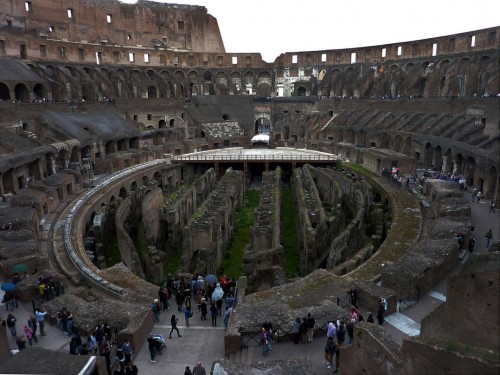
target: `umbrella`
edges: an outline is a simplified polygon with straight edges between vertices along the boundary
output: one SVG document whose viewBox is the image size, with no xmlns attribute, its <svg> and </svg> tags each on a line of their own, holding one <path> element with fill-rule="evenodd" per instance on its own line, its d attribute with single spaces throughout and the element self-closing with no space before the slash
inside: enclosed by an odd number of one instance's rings
<svg viewBox="0 0 500 375">
<path fill-rule="evenodd" d="M 13 273 L 17 273 L 26 271 L 28 268 L 28 266 L 24 264 L 18 264 L 13 266 L 12 271 Z"/>
<path fill-rule="evenodd" d="M 16 284 L 9 282 L 1 285 L 1 290 L 8 292 L 14 291 L 16 288 Z"/>
<path fill-rule="evenodd" d="M 211 298 L 213 302 L 215 302 L 222 299 L 224 293 L 221 287 L 220 288 L 220 284 L 217 284 L 217 286 L 213 292 Z"/>
<path fill-rule="evenodd" d="M 210 274 L 205 276 L 205 281 L 209 284 L 214 283 L 214 285 L 217 281 L 217 277 L 214 275 Z"/>
</svg>

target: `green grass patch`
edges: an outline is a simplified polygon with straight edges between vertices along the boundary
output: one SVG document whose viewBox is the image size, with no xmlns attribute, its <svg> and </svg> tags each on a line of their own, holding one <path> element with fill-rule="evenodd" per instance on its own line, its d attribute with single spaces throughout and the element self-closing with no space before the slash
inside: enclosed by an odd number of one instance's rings
<svg viewBox="0 0 500 375">
<path fill-rule="evenodd" d="M 164 268 L 164 274 L 165 276 L 177 274 L 181 269 L 182 263 L 182 249 L 178 249 L 177 254 L 168 256 L 168 259 L 167 263 Z M 166 276 L 165 278 L 164 282 L 165 280 L 166 282 Z"/>
<path fill-rule="evenodd" d="M 111 267 L 120 262 L 121 260 L 120 249 L 119 251 L 118 241 L 116 236 L 114 236 L 111 241 L 107 244 L 105 251 L 105 257 L 106 267 Z"/>
<path fill-rule="evenodd" d="M 224 271 L 225 274 L 233 279 L 238 279 L 242 274 L 243 252 L 244 249 L 250 241 L 250 227 L 254 224 L 253 211 L 259 205 L 260 191 L 256 190 L 249 190 L 240 209 L 236 214 L 235 223 L 232 241 L 222 262 L 221 267 Z"/>
<path fill-rule="evenodd" d="M 283 231 L 282 235 L 285 260 L 285 272 L 288 277 L 295 277 L 299 276 L 300 270 L 300 260 L 299 247 L 296 229 L 296 213 L 294 209 L 292 188 L 287 187 L 283 189 L 283 204 L 282 208 L 283 212 Z"/>
</svg>

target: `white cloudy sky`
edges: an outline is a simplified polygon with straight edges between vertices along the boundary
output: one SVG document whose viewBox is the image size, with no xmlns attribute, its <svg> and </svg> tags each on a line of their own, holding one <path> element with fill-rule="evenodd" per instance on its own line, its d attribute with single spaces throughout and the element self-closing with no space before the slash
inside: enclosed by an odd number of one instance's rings
<svg viewBox="0 0 500 375">
<path fill-rule="evenodd" d="M 169 2 L 173 3 L 205 6 L 210 14 L 217 18 L 226 50 L 226 52 L 260 52 L 265 61 L 271 62 L 283 52 L 307 51 L 329 49 L 359 47 L 414 40 L 476 30 L 500 25 L 500 0 L 436 0 L 432 1 L 384 0 L 380 1 L 368 0 L 187 0 Z M 120 0 L 127 3 L 135 3 L 135 0 Z"/>
</svg>

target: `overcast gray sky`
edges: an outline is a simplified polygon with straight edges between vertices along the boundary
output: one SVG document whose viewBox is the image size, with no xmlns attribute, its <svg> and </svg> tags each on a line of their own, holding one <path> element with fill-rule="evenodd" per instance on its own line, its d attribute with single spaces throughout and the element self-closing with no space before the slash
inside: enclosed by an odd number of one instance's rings
<svg viewBox="0 0 500 375">
<path fill-rule="evenodd" d="M 187 0 L 168 2 L 173 3 L 205 6 L 210 14 L 217 18 L 224 43 L 227 52 L 260 52 L 265 61 L 272 62 L 283 52 L 311 51 L 317 50 L 360 47 L 423 39 L 476 30 L 500 25 L 500 0 L 445 0 L 423 1 L 391 0 L 376 1 L 362 0 L 347 1 L 331 0 Z M 120 0 L 127 3 L 135 3 L 135 0 Z M 169 1 L 158 1 L 165 3 Z"/>
</svg>

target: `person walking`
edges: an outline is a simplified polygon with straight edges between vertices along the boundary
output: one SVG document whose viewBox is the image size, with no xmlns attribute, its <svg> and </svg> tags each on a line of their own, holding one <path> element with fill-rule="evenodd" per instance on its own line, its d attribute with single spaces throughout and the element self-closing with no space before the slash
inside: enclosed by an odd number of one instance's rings
<svg viewBox="0 0 500 375">
<path fill-rule="evenodd" d="M 151 309 L 153 313 L 153 321 L 154 323 L 159 322 L 159 318 L 161 311 L 161 307 L 158 299 L 154 299 L 154 300 L 151 306 Z"/>
<path fill-rule="evenodd" d="M 314 317 L 312 317 L 311 313 L 308 313 L 307 318 L 307 342 L 309 343 L 313 341 L 314 328 L 315 326 L 315 321 Z"/>
<path fill-rule="evenodd" d="M 186 327 L 190 327 L 189 319 L 192 317 L 193 313 L 190 305 L 186 305 L 183 310 L 183 312 L 185 319 Z"/>
<path fill-rule="evenodd" d="M 486 248 L 489 248 L 490 243 L 493 238 L 493 235 L 491 227 L 485 234 L 486 242 Z"/>
<path fill-rule="evenodd" d="M 206 371 L 204 367 L 202 366 L 200 361 L 199 360 L 193 368 L 192 374 L 195 375 L 206 375 Z"/>
<path fill-rule="evenodd" d="M 38 321 L 38 324 L 40 328 L 40 334 L 41 336 L 45 336 L 45 328 L 44 330 L 45 324 L 45 317 L 47 314 L 44 307 L 43 306 L 41 307 L 36 309 L 35 315 Z"/>
<path fill-rule="evenodd" d="M 27 339 L 30 345 L 31 347 L 34 335 L 32 330 L 30 329 L 28 325 L 26 325 L 23 327 L 24 333 L 25 331 L 25 336 Z M 35 338 L 36 342 L 37 342 L 36 336 Z"/>
<path fill-rule="evenodd" d="M 16 324 L 17 320 L 13 314 L 8 314 L 8 316 L 6 320 L 7 324 L 7 326 L 9 329 L 13 337 L 16 337 L 17 335 Z"/>
<path fill-rule="evenodd" d="M 223 318 L 224 327 L 224 331 L 228 330 L 227 329 L 228 324 L 230 316 L 232 311 L 232 307 L 226 306 L 226 310 L 224 314 L 224 320 Z"/>
<path fill-rule="evenodd" d="M 156 363 L 156 361 L 155 359 L 158 351 L 161 345 L 161 343 L 157 340 L 154 337 L 152 333 L 151 333 L 148 338 L 147 340 L 148 344 L 148 348 L 150 352 L 151 363 Z"/>
<path fill-rule="evenodd" d="M 301 322 L 299 317 L 297 317 L 293 323 L 291 332 L 292 334 L 293 341 L 295 345 L 299 343 L 300 335 L 300 330 Z"/>
<path fill-rule="evenodd" d="M 261 327 L 261 331 L 259 335 L 259 343 L 262 347 L 262 354 L 263 356 L 267 356 L 269 352 L 270 348 L 269 349 L 268 334 L 264 327 Z"/>
<path fill-rule="evenodd" d="M 207 312 L 208 314 L 207 302 L 205 298 L 203 298 L 202 297 L 200 306 L 201 312 L 201 320 L 207 320 Z"/>
<path fill-rule="evenodd" d="M 324 356 L 327 364 L 327 368 L 331 368 L 333 363 L 333 356 L 335 352 L 335 349 L 336 345 L 333 337 L 331 336 L 327 338 L 327 342 L 324 350 L 325 352 Z"/>
<path fill-rule="evenodd" d="M 38 326 L 38 322 L 36 318 L 33 314 L 30 314 L 28 321 L 28 326 L 32 332 L 32 337 L 35 342 L 38 343 L 38 341 L 36 335 L 37 330 Z"/>
<path fill-rule="evenodd" d="M 489 213 L 493 213 L 497 212 L 495 210 L 495 203 L 494 199 L 491 199 L 489 209 Z"/>
<path fill-rule="evenodd" d="M 217 321 L 218 311 L 216 305 L 213 303 L 212 302 L 210 309 L 212 321 L 212 325 L 213 327 L 217 326 Z"/>
<path fill-rule="evenodd" d="M 474 247 L 476 243 L 476 241 L 474 237 L 470 237 L 468 243 L 468 249 L 470 253 L 472 253 L 474 249 Z"/>
<path fill-rule="evenodd" d="M 178 337 L 182 337 L 182 335 L 180 335 L 179 330 L 177 327 L 178 318 L 174 315 L 172 315 L 171 320 L 171 327 L 172 327 L 169 335 L 169 339 L 173 338 L 172 337 L 172 334 L 174 330 L 177 331 Z"/>
</svg>

